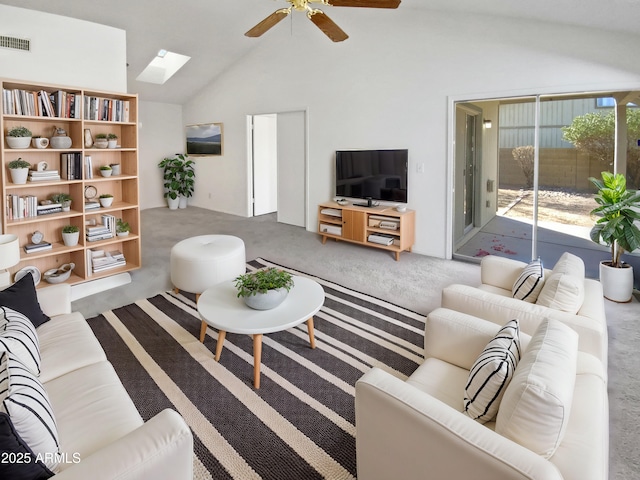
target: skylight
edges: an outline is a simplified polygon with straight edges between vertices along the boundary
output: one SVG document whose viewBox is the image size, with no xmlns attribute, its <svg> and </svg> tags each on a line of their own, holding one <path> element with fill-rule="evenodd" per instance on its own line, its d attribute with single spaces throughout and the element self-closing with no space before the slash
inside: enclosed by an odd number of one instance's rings
<svg viewBox="0 0 640 480">
<path fill-rule="evenodd" d="M 162 49 L 158 53 L 136 79 L 138 81 L 157 84 L 163 84 L 181 68 L 191 57 L 175 53 Z"/>
</svg>

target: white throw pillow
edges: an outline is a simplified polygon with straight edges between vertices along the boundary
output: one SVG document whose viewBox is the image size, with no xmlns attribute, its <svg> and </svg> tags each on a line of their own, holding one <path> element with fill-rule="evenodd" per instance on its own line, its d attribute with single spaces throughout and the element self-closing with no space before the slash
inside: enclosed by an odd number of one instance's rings
<svg viewBox="0 0 640 480">
<path fill-rule="evenodd" d="M 464 413 L 480 423 L 485 423 L 492 420 L 497 414 L 501 400 L 510 381 L 520 358 L 519 324 L 517 318 L 508 322 L 487 345 L 471 368 L 464 393 Z"/>
<path fill-rule="evenodd" d="M 528 346 L 503 397 L 497 416 L 495 431 L 521 445 L 546 458 L 552 457 L 563 438 L 569 418 L 575 383 L 578 345 L 578 334 L 568 326 L 556 320 L 544 319 L 532 337 Z"/>
<path fill-rule="evenodd" d="M 554 267 L 551 274 L 545 281 L 536 303 L 540 305 L 574 314 L 578 312 L 584 300 L 584 288 L 585 268 L 582 259 L 566 251 L 560 258 Z"/>
<path fill-rule="evenodd" d="M 24 363 L 31 371 L 35 375 L 39 377 L 41 361 L 38 338 L 34 325 L 25 315 L 7 307 L 2 306 L 0 309 L 0 350 L 5 350 L 12 353 Z"/>
<path fill-rule="evenodd" d="M 544 268 L 541 260 L 539 258 L 531 262 L 523 268 L 522 272 L 512 287 L 512 297 L 531 303 L 535 303 L 539 294 L 543 287 L 545 279 L 544 274 Z"/>
<path fill-rule="evenodd" d="M 59 462 L 59 445 L 57 427 L 52 408 L 45 390 L 41 383 L 23 363 L 11 353 L 2 350 L 0 354 L 0 411 L 8 415 L 14 428 L 17 433 L 33 452 L 51 471 L 55 472 Z"/>
</svg>

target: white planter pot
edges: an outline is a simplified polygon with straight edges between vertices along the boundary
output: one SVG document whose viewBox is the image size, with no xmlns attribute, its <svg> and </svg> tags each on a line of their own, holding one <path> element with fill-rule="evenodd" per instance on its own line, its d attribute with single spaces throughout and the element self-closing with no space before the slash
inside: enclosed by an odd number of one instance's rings
<svg viewBox="0 0 640 480">
<path fill-rule="evenodd" d="M 99 201 L 102 207 L 109 207 L 112 205 L 113 201 L 113 197 L 106 197 L 102 198 L 99 198 Z"/>
<path fill-rule="evenodd" d="M 17 169 L 10 169 L 11 176 L 13 184 L 26 184 L 28 176 L 29 168 L 19 168 Z"/>
<path fill-rule="evenodd" d="M 273 290 L 269 290 L 265 293 L 258 293 L 245 297 L 243 297 L 246 305 L 253 309 L 260 310 L 266 310 L 274 308 L 281 304 L 287 296 L 288 292 L 285 288 L 280 288 Z"/>
<path fill-rule="evenodd" d="M 129 235 L 129 231 L 124 231 L 126 232 L 117 232 L 117 236 L 124 237 Z"/>
<path fill-rule="evenodd" d="M 633 268 L 629 265 L 625 264 L 624 268 L 615 268 L 605 264 L 605 262 L 601 262 L 599 269 L 600 282 L 602 283 L 604 297 L 612 301 L 622 303 L 630 301 L 632 297 L 633 289 Z"/>
<path fill-rule="evenodd" d="M 113 149 L 115 149 L 117 146 L 117 140 L 108 140 L 108 148 Z"/>
<path fill-rule="evenodd" d="M 110 177 L 112 174 L 112 169 L 105 170 L 101 169 L 100 168 L 100 172 L 103 177 Z"/>
<path fill-rule="evenodd" d="M 7 144 L 9 148 L 16 149 L 24 149 L 29 147 L 31 143 L 32 137 L 11 137 L 7 136 L 6 138 Z"/>
<path fill-rule="evenodd" d="M 104 139 L 96 139 L 93 144 L 93 147 L 103 149 L 108 147 L 108 140 Z"/>
<path fill-rule="evenodd" d="M 79 240 L 79 232 L 70 233 L 66 233 L 62 232 L 63 241 L 64 245 L 69 247 L 77 245 Z"/>
<path fill-rule="evenodd" d="M 176 199 L 172 199 L 171 197 L 167 197 L 167 201 L 169 209 L 174 210 L 178 209 L 179 205 L 179 201 L 180 201 L 179 197 L 176 197 Z"/>
<path fill-rule="evenodd" d="M 187 206 L 188 202 L 188 198 L 185 196 L 179 196 L 179 208 L 183 209 L 188 207 Z"/>
</svg>

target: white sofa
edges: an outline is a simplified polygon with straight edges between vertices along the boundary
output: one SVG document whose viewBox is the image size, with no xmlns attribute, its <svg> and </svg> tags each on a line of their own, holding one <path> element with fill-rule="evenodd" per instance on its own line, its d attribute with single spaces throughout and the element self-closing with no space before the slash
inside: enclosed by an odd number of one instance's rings
<svg viewBox="0 0 640 480">
<path fill-rule="evenodd" d="M 66 283 L 38 289 L 37 294 L 42 310 L 52 319 L 36 328 L 42 361 L 40 379 L 46 390 L 56 418 L 61 452 L 66 459 L 60 465 L 54 479 L 172 479 L 191 479 L 193 474 L 193 439 L 191 431 L 179 414 L 169 409 L 162 411 L 145 424 L 88 324 L 79 312 L 71 312 L 70 287 Z"/>
<path fill-rule="evenodd" d="M 596 355 L 607 368 L 608 338 L 602 285 L 596 280 L 585 278 L 583 272 L 583 297 L 579 301 L 580 305 L 575 313 L 564 311 L 534 303 L 530 303 L 512 297 L 512 287 L 527 263 L 499 256 L 485 256 L 481 263 L 481 285 L 475 287 L 458 284 L 451 285 L 443 289 L 441 306 L 497 323 L 501 325 L 514 318 L 519 318 L 522 332 L 529 334 L 534 332 L 542 318 L 547 317 L 557 319 L 568 325 L 579 334 L 579 350 Z M 545 269 L 546 277 L 551 274 L 552 270 Z"/>
<path fill-rule="evenodd" d="M 569 372 L 576 385 L 562 377 L 562 370 L 552 365 L 546 369 L 560 385 L 568 385 L 570 409 L 563 435 L 555 453 L 549 459 L 524 445 L 496 432 L 496 422 L 481 424 L 463 413 L 463 394 L 471 366 L 490 340 L 501 327 L 495 323 L 440 307 L 428 316 L 425 333 L 425 361 L 406 382 L 378 368 L 371 369 L 356 384 L 357 467 L 359 480 L 418 479 L 440 480 L 461 479 L 488 480 L 516 479 L 557 480 L 600 480 L 608 478 L 608 402 L 605 369 L 601 361 L 593 355 L 578 350 L 576 337 L 574 341 L 573 371 Z M 530 336 L 521 332 L 521 345 L 525 355 Z M 537 430 L 539 414 L 532 413 L 529 418 Z M 507 396 L 506 392 L 499 409 L 503 409 Z M 560 324 L 569 334 L 578 337 L 569 329 Z M 515 370 L 517 376 L 522 360 Z"/>
</svg>

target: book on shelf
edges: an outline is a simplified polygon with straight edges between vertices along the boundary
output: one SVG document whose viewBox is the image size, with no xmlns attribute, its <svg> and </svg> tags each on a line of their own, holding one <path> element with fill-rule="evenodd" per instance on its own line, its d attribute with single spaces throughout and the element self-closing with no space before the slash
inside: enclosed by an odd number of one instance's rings
<svg viewBox="0 0 640 480">
<path fill-rule="evenodd" d="M 42 243 L 36 244 L 31 243 L 27 244 L 23 247 L 25 252 L 28 253 L 32 253 L 45 250 L 52 249 L 52 244 L 49 242 L 43 241 Z"/>
<path fill-rule="evenodd" d="M 85 204 L 85 210 L 89 210 L 98 209 L 100 208 L 100 203 L 97 201 L 86 201 Z"/>
<path fill-rule="evenodd" d="M 56 181 L 61 179 L 61 176 L 56 172 L 58 171 L 53 171 L 56 173 L 45 175 L 34 175 L 30 173 L 28 177 L 28 181 L 32 182 Z"/>
<path fill-rule="evenodd" d="M 92 179 L 93 177 L 92 157 L 86 154 L 85 159 L 85 178 L 88 179 Z"/>
<path fill-rule="evenodd" d="M 5 215 L 8 220 L 16 220 L 25 218 L 36 217 L 38 214 L 38 208 L 37 197 L 33 195 L 23 195 L 23 196 L 12 194 L 7 194 L 5 204 Z"/>
<path fill-rule="evenodd" d="M 90 250 L 87 251 L 92 253 L 90 254 L 91 264 L 91 269 L 93 273 L 96 273 L 114 268 L 120 267 L 126 265 L 126 260 L 123 254 L 118 249 L 110 252 L 106 252 L 103 250 Z"/>
<path fill-rule="evenodd" d="M 78 152 L 72 153 L 61 153 L 60 156 L 61 173 L 60 174 L 63 179 L 72 180 L 77 180 L 82 179 L 82 154 Z"/>
</svg>

